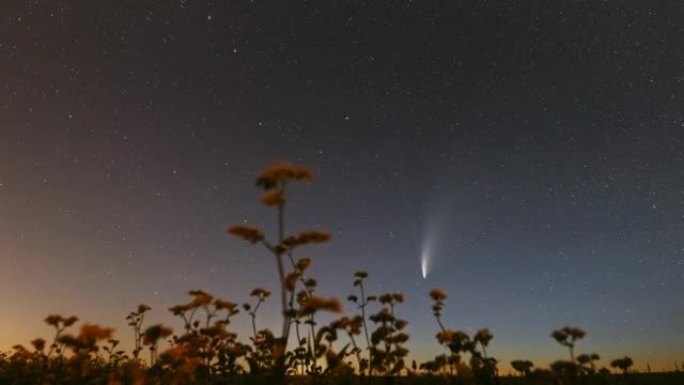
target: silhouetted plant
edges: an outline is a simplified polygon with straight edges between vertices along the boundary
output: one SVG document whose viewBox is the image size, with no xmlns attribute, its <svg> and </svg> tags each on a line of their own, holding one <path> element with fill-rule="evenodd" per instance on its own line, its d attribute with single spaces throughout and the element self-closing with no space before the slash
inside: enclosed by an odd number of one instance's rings
<svg viewBox="0 0 684 385">
<path fill-rule="evenodd" d="M 433 363 L 428 363 L 427 368 L 437 368 L 440 370 L 448 364 L 450 374 L 460 373 L 465 374 L 465 366 L 461 365 L 461 353 L 469 351 L 472 345 L 469 337 L 465 332 L 452 330 L 445 327 L 441 319 L 441 315 L 447 295 L 443 289 L 431 289 L 429 294 L 433 301 L 432 308 L 433 314 L 438 324 L 440 330 L 435 336 L 439 344 L 448 348 L 450 352 L 450 357 L 437 356 Z"/>
<path fill-rule="evenodd" d="M 173 336 L 173 346 L 163 358 L 160 354 L 161 365 L 173 370 L 193 368 L 194 376 L 200 379 L 207 378 L 218 373 L 232 373 L 241 371 L 236 362 L 238 358 L 247 352 L 246 347 L 236 340 L 237 335 L 227 330 L 231 317 L 239 312 L 235 303 L 216 298 L 212 295 L 201 290 L 193 290 L 188 293 L 193 298 L 189 303 L 171 307 L 169 311 L 183 320 L 185 333 L 180 336 Z"/>
<path fill-rule="evenodd" d="M 256 335 L 252 339 L 254 349 L 250 351 L 246 358 L 249 365 L 250 373 L 257 374 L 265 374 L 273 370 L 273 356 L 274 352 L 273 349 L 275 337 L 270 329 L 262 329 L 257 331 Z"/>
<path fill-rule="evenodd" d="M 532 361 L 526 360 L 515 360 L 511 361 L 511 363 L 512 368 L 522 375 L 529 376 L 534 365 Z"/>
<path fill-rule="evenodd" d="M 297 320 L 305 319 L 304 323 L 309 326 L 309 336 L 306 340 L 308 344 L 307 348 L 309 353 L 306 360 L 308 365 L 307 374 L 316 375 L 321 374 L 323 369 L 318 363 L 318 360 L 324 357 L 328 352 L 328 347 L 322 343 L 322 338 L 327 336 L 330 342 L 334 341 L 337 337 L 334 329 L 329 327 L 324 327 L 317 331 L 316 329 L 317 323 L 315 319 L 315 314 L 319 311 L 341 312 L 341 305 L 337 299 L 318 296 L 313 294 L 313 286 L 310 282 L 305 289 L 298 294 L 299 311 L 297 313 Z"/>
<path fill-rule="evenodd" d="M 590 354 L 581 354 L 577 357 L 577 361 L 587 372 L 592 373 L 596 373 L 595 362 L 600 360 L 600 356 L 595 353 Z"/>
<path fill-rule="evenodd" d="M 622 370 L 623 374 L 627 374 L 629 370 L 633 365 L 633 361 L 630 357 L 626 356 L 625 357 L 617 359 L 611 361 L 611 367 L 616 368 Z"/>
<path fill-rule="evenodd" d="M 493 337 L 489 329 L 485 328 L 478 330 L 474 335 L 472 339 L 463 331 L 456 331 L 446 328 L 442 322 L 441 315 L 447 295 L 445 291 L 441 289 L 431 289 L 430 296 L 433 301 L 432 308 L 433 314 L 437 322 L 440 329 L 436 336 L 437 341 L 441 344 L 449 348 L 451 356 L 447 361 L 449 364 L 451 374 L 457 373 L 467 375 L 473 374 L 480 383 L 489 383 L 497 374 L 497 360 L 487 356 L 486 348 Z M 461 354 L 470 353 L 470 368 L 461 363 Z"/>
<path fill-rule="evenodd" d="M 575 362 L 562 360 L 558 360 L 551 363 L 550 366 L 551 369 L 556 376 L 560 378 L 564 378 L 570 380 L 574 380 L 580 373 L 580 367 Z"/>
<path fill-rule="evenodd" d="M 171 339 L 168 350 L 159 353 L 158 343 L 172 334 L 171 329 L 157 323 L 142 331 L 142 345 L 150 347 L 149 366 L 134 357 L 129 359 L 122 350 L 116 350 L 119 342 L 113 338 L 113 329 L 87 323 L 81 324 L 77 334 L 68 333 L 68 328 L 76 323 L 76 317 L 48 316 L 45 321 L 55 329 L 54 351 L 49 359 L 46 352 L 47 342 L 39 337 L 31 341 L 32 349 L 16 344 L 10 353 L 0 353 L 0 384 L 55 384 L 76 385 L 85 383 L 100 384 L 186 384 L 233 383 L 234 376 L 246 373 L 239 361 L 248 360 L 253 375 L 271 373 L 273 361 L 273 335 L 268 329 L 257 331 L 253 349 L 237 341 L 237 336 L 226 328 L 237 311 L 236 305 L 199 290 L 188 292 L 193 297 L 189 303 L 172 307 L 171 311 L 184 321 L 184 333 Z M 317 328 L 314 337 L 306 346 L 312 350 L 304 353 L 308 370 L 289 372 L 316 376 L 312 383 L 321 384 L 351 383 L 353 371 L 349 358 L 361 363 L 361 350 L 355 341 L 362 332 L 362 316 L 342 317 Z M 488 359 L 487 348 L 492 336 L 488 329 L 480 329 L 471 338 L 463 332 L 455 332 L 445 328 L 437 334 L 438 341 L 450 349 L 451 355 L 442 354 L 420 365 L 420 371 L 429 374 L 469 374 L 466 378 L 453 380 L 460 384 L 485 384 L 493 382 L 485 365 Z M 383 307 L 369 318 L 377 327 L 371 334 L 371 345 L 375 350 L 376 373 L 387 375 L 417 372 L 404 366 L 406 352 L 402 345 L 409 337 L 402 332 L 406 323 L 394 317 L 394 306 L 403 302 L 403 296 L 397 293 L 383 294 L 378 300 Z M 593 365 L 600 358 L 596 353 L 576 356 L 578 364 L 571 361 L 555 361 L 550 366 L 554 373 L 541 369 L 532 370 L 532 361 L 517 360 L 510 362 L 513 368 L 527 377 L 526 383 L 574 383 L 584 371 L 594 373 Z M 340 306 L 336 300 L 315 295 L 312 291 L 302 290 L 296 317 L 306 317 L 320 310 L 338 311 Z M 611 366 L 627 374 L 633 365 L 631 358 L 625 357 L 611 362 Z M 438 290 L 433 296 L 438 306 L 433 310 L 441 325 L 441 311 L 446 295 Z M 601 368 L 592 383 L 608 383 L 610 379 L 607 369 Z M 453 351 L 471 353 L 471 368 L 461 361 L 461 356 Z M 255 289 L 252 294 L 258 303 L 268 296 L 266 291 Z M 295 360 L 295 352 L 286 352 L 287 360 Z M 341 342 L 339 337 L 343 331 L 350 342 Z M 244 308 L 256 315 L 258 305 L 253 309 L 249 305 Z"/>
<path fill-rule="evenodd" d="M 316 365 L 310 369 L 308 373 L 318 377 L 315 382 L 329 382 L 339 377 L 353 372 L 353 369 L 343 360 L 348 356 L 352 354 L 349 350 L 350 343 L 347 343 L 343 348 L 338 351 L 334 348 L 334 344 L 338 339 L 338 331 L 345 328 L 346 319 L 335 320 L 326 325 L 319 328 L 315 336 L 312 349 L 314 353 L 314 364 L 320 359 L 325 360 L 325 367 Z"/>
<path fill-rule="evenodd" d="M 574 349 L 576 341 L 583 338 L 586 334 L 583 330 L 575 327 L 568 327 L 553 331 L 551 335 L 558 343 L 568 348 L 570 354 L 571 362 L 576 363 L 576 360 L 574 354 Z"/>
<path fill-rule="evenodd" d="M 258 330 L 256 323 L 257 314 L 262 305 L 271 294 L 268 290 L 258 287 L 250 292 L 250 297 L 254 297 L 257 301 L 252 305 L 248 303 L 244 303 L 242 307 L 249 315 L 252 327 L 252 335 L 250 339 L 255 350 L 248 350 L 247 362 L 251 373 L 258 374 L 262 373 L 271 369 L 273 357 L 272 347 L 274 338 L 273 333 L 269 330 Z"/>
<path fill-rule="evenodd" d="M 94 324 L 86 323 L 82 324 L 78 335 L 74 336 L 66 334 L 60 336 L 59 340 L 63 345 L 72 350 L 74 354 L 78 354 L 89 355 L 98 351 L 98 342 L 110 340 L 113 333 L 113 329 L 104 327 Z"/>
<path fill-rule="evenodd" d="M 361 315 L 358 315 L 352 318 L 343 317 L 331 323 L 332 328 L 343 330 L 347 335 L 351 343 L 352 349 L 348 354 L 353 354 L 356 358 L 357 364 L 359 368 L 359 372 L 363 375 L 368 363 L 361 355 L 362 350 L 358 344 L 355 337 L 361 334 L 361 330 L 363 326 L 363 319 Z"/>
<path fill-rule="evenodd" d="M 267 290 L 260 288 L 256 288 L 249 294 L 256 299 L 256 303 L 253 305 L 246 303 L 243 304 L 243 308 L 250 316 L 253 335 L 253 338 L 256 339 L 258 333 L 257 331 L 256 320 L 257 314 L 261 306 L 270 295 L 271 293 Z"/>
<path fill-rule="evenodd" d="M 487 357 L 486 348 L 493 337 L 491 333 L 488 328 L 482 328 L 484 329 L 479 329 L 473 337 L 473 341 L 474 341 L 476 345 L 479 344 L 481 348 L 482 352 L 482 356 L 486 359 Z"/>
<path fill-rule="evenodd" d="M 256 185 L 263 190 L 262 203 L 267 206 L 275 208 L 277 229 L 275 241 L 268 241 L 261 229 L 242 225 L 229 226 L 228 233 L 239 237 L 253 244 L 261 244 L 275 256 L 278 273 L 280 291 L 281 313 L 283 317 L 281 333 L 271 341 L 271 350 L 274 363 L 273 368 L 274 380 L 279 383 L 284 382 L 284 377 L 287 370 L 286 361 L 288 357 L 286 353 L 292 324 L 299 318 L 306 316 L 312 330 L 308 338 L 308 345 L 312 344 L 315 337 L 313 317 L 316 310 L 331 310 L 327 308 L 311 308 L 315 311 L 304 315 L 294 307 L 294 296 L 297 284 L 309 262 L 304 267 L 294 260 L 293 253 L 296 248 L 304 245 L 327 242 L 330 238 L 330 234 L 319 231 L 306 231 L 293 235 L 287 235 L 285 227 L 286 190 L 290 183 L 312 179 L 312 175 L 307 169 L 283 162 L 279 162 L 269 167 L 260 174 L 256 181 Z M 295 269 L 290 273 L 286 273 L 284 257 L 288 259 Z M 300 306 L 305 302 L 310 301 L 300 297 L 298 292 L 297 302 Z M 306 280 L 305 282 L 315 285 L 315 281 Z M 298 344 L 302 344 L 298 336 Z M 313 362 L 313 368 L 317 365 Z"/>
<path fill-rule="evenodd" d="M 53 315 L 55 314 L 47 316 L 44 322 L 51 326 L 55 327 L 55 334 L 49 350 L 46 356 L 50 357 L 54 353 L 58 354 L 58 355 L 62 353 L 62 348 L 59 342 L 63 332 L 69 327 L 77 322 L 78 318 L 74 316 L 66 317 L 66 318 L 59 315 Z"/>
<path fill-rule="evenodd" d="M 289 293 L 289 310 L 292 314 L 295 327 L 295 333 L 298 345 L 294 354 L 288 352 L 290 363 L 289 367 L 298 367 L 308 374 L 321 374 L 321 368 L 318 364 L 318 360 L 322 358 L 326 348 L 320 344 L 320 336 L 316 329 L 317 325 L 315 315 L 319 311 L 341 312 L 341 306 L 336 298 L 325 298 L 314 293 L 318 283 L 315 279 L 306 277 L 305 272 L 310 265 L 310 258 L 304 257 L 295 262 L 292 254 L 288 253 L 288 259 L 291 263 L 292 271 L 286 278 L 286 288 Z M 300 327 L 304 323 L 308 328 L 307 337 L 302 337 Z M 301 283 L 302 289 L 296 292 L 297 282 Z"/>
<path fill-rule="evenodd" d="M 609 369 L 605 367 L 601 367 L 598 371 L 598 374 L 602 376 L 603 377 L 607 377 L 611 374 Z"/>
<path fill-rule="evenodd" d="M 493 337 L 488 328 L 483 328 L 476 332 L 472 339 L 473 343 L 470 350 L 471 356 L 471 360 L 470 365 L 475 375 L 479 378 L 480 382 L 485 383 L 490 382 L 492 378 L 496 376 L 497 372 L 497 360 L 487 356 L 486 348 Z M 479 352 L 477 348 L 479 344 L 481 350 Z"/>
<path fill-rule="evenodd" d="M 142 326 L 146 312 L 151 309 L 147 304 L 139 304 L 136 311 L 132 311 L 126 318 L 128 325 L 132 327 L 134 332 L 134 347 L 132 353 L 134 358 L 138 360 L 142 347 L 143 339 Z"/>
<path fill-rule="evenodd" d="M 143 334 L 143 345 L 149 346 L 150 354 L 150 365 L 154 365 L 158 352 L 158 343 L 160 339 L 166 338 L 170 336 L 173 332 L 171 328 L 165 326 L 160 324 L 156 324 L 147 328 Z"/>
<path fill-rule="evenodd" d="M 373 368 L 369 363 L 373 361 L 373 351 L 368 328 L 366 308 L 372 302 L 376 300 L 376 296 L 370 296 L 365 292 L 364 281 L 368 276 L 367 272 L 363 271 L 357 271 L 354 275 L 355 278 L 353 284 L 354 286 L 359 288 L 359 296 L 353 295 L 348 296 L 348 300 L 356 304 L 361 313 L 360 318 L 366 343 L 366 350 L 368 353 L 368 358 L 362 358 L 360 353 L 357 355 L 360 374 L 364 374 L 367 370 L 371 376 Z"/>
<path fill-rule="evenodd" d="M 409 338 L 408 334 L 404 333 L 403 331 L 408 323 L 404 320 L 400 319 L 395 316 L 395 308 L 397 304 L 403 303 L 404 299 L 403 294 L 399 293 L 389 293 L 378 296 L 378 302 L 383 306 L 377 313 L 369 317 L 370 321 L 376 324 L 376 329 L 370 334 L 372 359 L 369 363 L 373 370 L 381 374 L 390 375 L 399 374 L 405 367 L 405 363 L 404 359 L 407 355 L 408 351 L 403 345 Z"/>
<path fill-rule="evenodd" d="M 115 350 L 118 345 L 119 345 L 120 341 L 114 339 L 110 339 L 107 341 L 108 345 L 103 346 L 103 350 L 107 352 L 108 356 L 107 359 L 109 366 L 117 367 L 119 363 L 123 360 L 127 358 L 124 350 Z"/>
</svg>

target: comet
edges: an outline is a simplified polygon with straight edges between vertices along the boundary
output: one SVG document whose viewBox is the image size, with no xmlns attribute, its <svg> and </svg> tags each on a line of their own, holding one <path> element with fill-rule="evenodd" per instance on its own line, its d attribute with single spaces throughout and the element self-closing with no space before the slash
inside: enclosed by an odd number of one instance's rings
<svg viewBox="0 0 684 385">
<path fill-rule="evenodd" d="M 431 255 L 429 246 L 428 245 L 424 244 L 422 248 L 421 256 L 420 257 L 420 261 L 421 271 L 423 279 L 426 279 L 429 272 L 430 264 L 430 255 Z"/>
</svg>

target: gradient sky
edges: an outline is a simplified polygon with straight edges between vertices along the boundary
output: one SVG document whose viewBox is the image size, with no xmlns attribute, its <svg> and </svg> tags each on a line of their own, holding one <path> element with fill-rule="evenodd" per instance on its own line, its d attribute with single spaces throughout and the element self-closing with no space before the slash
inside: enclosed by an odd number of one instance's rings
<svg viewBox="0 0 684 385">
<path fill-rule="evenodd" d="M 534 6 L 515 1 L 139 1 L 10 1 L 0 3 L 0 322 L 0 351 L 51 332 L 41 319 L 55 312 L 118 328 L 117 337 L 129 341 L 124 317 L 142 301 L 153 307 L 150 319 L 181 327 L 164 309 L 187 300 L 186 291 L 199 288 L 236 302 L 246 301 L 252 288 L 262 286 L 275 290 L 276 271 L 270 254 L 225 234 L 227 225 L 244 221 L 273 230 L 273 213 L 260 205 L 253 179 L 264 166 L 281 159 L 312 167 L 316 181 L 292 188 L 289 229 L 325 228 L 334 235 L 331 244 L 307 248 L 323 293 L 347 298 L 355 270 L 367 270 L 372 292 L 401 291 L 407 296 L 398 313 L 410 322 L 412 357 L 420 361 L 444 352 L 433 337 L 437 330 L 426 296 L 431 287 L 443 287 L 449 294 L 443 322 L 470 332 L 488 326 L 494 335 L 489 352 L 504 362 L 527 357 L 540 364 L 566 357 L 567 351 L 549 337 L 552 330 L 568 325 L 583 327 L 588 333 L 577 352 L 600 353 L 604 361 L 630 354 L 639 368 L 670 369 L 684 358 L 684 76 L 684 5 L 678 2 L 603 1 L 599 2 L 539 1 Z M 420 254 L 429 249 L 431 274 L 421 277 Z M 275 326 L 276 306 L 267 306 L 261 326 Z M 247 331 L 248 318 L 237 317 L 236 328 Z"/>
</svg>

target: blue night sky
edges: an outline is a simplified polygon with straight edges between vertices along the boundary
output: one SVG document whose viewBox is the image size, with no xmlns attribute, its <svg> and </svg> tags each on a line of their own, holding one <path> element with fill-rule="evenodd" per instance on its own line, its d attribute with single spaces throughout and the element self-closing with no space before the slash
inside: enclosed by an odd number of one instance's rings
<svg viewBox="0 0 684 385">
<path fill-rule="evenodd" d="M 684 358 L 684 30 L 684 5 L 674 2 L 539 2 L 533 6 L 518 2 L 346 1 L 151 1 L 118 3 L 99 1 L 9 1 L 0 5 L 0 266 L 0 351 L 52 332 L 41 320 L 49 313 L 75 314 L 84 320 L 112 326 L 126 344 L 131 337 L 123 318 L 141 302 L 152 306 L 151 319 L 182 328 L 165 309 L 188 299 L 186 291 L 199 288 L 241 304 L 258 285 L 276 291 L 277 274 L 272 255 L 226 234 L 227 225 L 244 222 L 274 231 L 274 211 L 261 205 L 253 180 L 264 166 L 283 159 L 312 168 L 316 179 L 290 189 L 287 229 L 325 229 L 334 236 L 330 243 L 301 250 L 313 260 L 311 274 L 320 281 L 320 292 L 344 299 L 353 292 L 353 272 L 365 269 L 371 293 L 404 292 L 406 300 L 397 313 L 409 322 L 411 358 L 421 362 L 445 351 L 434 338 L 438 328 L 430 310 L 429 290 L 439 286 L 449 294 L 442 320 L 450 327 L 470 332 L 488 326 L 494 335 L 488 351 L 506 368 L 511 359 L 528 358 L 541 365 L 568 355 L 550 336 L 551 331 L 570 324 L 588 331 L 576 352 L 601 354 L 603 364 L 628 354 L 639 368 L 669 369 Z M 277 326 L 276 298 L 267 302 L 261 326 Z M 248 331 L 247 315 L 235 318 L 237 331 Z M 428 278 L 421 277 L 421 256 L 427 260 Z"/>
</svg>

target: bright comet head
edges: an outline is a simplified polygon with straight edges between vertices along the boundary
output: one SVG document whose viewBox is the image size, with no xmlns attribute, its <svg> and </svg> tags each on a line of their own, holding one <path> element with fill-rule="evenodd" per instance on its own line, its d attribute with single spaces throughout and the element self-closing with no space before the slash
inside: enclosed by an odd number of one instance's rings
<svg viewBox="0 0 684 385">
<path fill-rule="evenodd" d="M 421 265 L 421 269 L 422 277 L 425 279 L 427 276 L 429 269 L 429 249 L 428 247 L 424 245 L 422 251 L 420 259 Z"/>
</svg>

